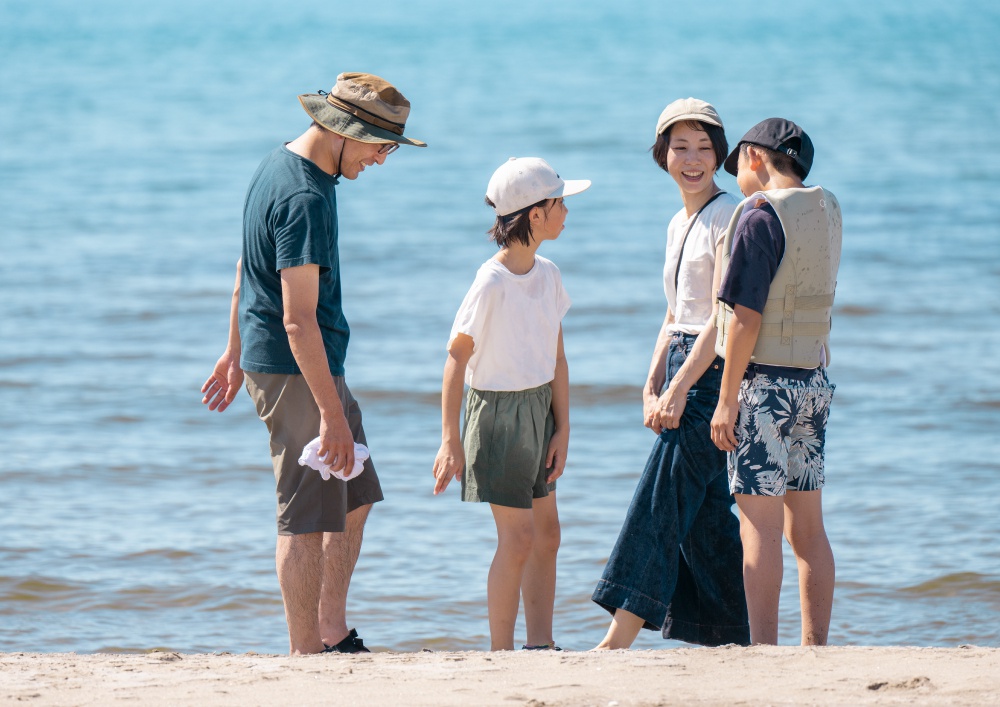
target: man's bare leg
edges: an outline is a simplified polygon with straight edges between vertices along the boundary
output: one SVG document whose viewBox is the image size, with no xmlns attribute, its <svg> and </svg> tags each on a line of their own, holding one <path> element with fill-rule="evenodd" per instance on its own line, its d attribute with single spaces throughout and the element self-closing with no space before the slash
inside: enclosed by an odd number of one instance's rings
<svg viewBox="0 0 1000 707">
<path fill-rule="evenodd" d="M 329 646 L 335 645 L 348 636 L 349 631 L 346 618 L 347 597 L 351 578 L 359 556 L 362 543 L 364 526 L 371 508 L 371 504 L 358 508 L 347 514 L 344 533 L 323 533 L 322 554 L 322 587 L 319 594 L 318 609 L 319 630 L 323 643 Z"/>
<path fill-rule="evenodd" d="M 323 533 L 309 533 L 296 535 L 278 535 L 276 546 L 276 568 L 283 599 L 289 636 L 289 648 L 292 655 L 318 653 L 324 650 L 316 617 L 319 600 L 320 581 L 322 574 L 322 555 Z"/>
</svg>

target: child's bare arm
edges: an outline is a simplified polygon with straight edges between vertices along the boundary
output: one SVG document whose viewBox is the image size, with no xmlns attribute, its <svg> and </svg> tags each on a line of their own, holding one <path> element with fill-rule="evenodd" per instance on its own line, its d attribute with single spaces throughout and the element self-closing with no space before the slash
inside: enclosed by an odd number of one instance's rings
<svg viewBox="0 0 1000 707">
<path fill-rule="evenodd" d="M 568 365 L 565 357 L 562 330 L 560 326 L 555 373 L 551 386 L 552 390 L 552 408 L 554 420 L 554 427 L 553 434 L 548 447 L 546 459 L 546 468 L 550 470 L 546 481 L 551 483 L 561 476 L 565 468 L 568 449 L 569 433 L 569 398 Z"/>
<path fill-rule="evenodd" d="M 739 389 L 754 349 L 760 329 L 762 318 L 760 313 L 741 305 L 736 304 L 731 322 L 726 347 L 726 364 L 721 382 L 719 402 L 711 423 L 713 441 L 720 450 L 727 451 L 734 451 L 738 442 L 735 431 L 739 407 L 738 398 Z"/>
<path fill-rule="evenodd" d="M 442 442 L 434 462 L 433 473 L 435 478 L 434 495 L 443 492 L 453 478 L 460 478 L 465 464 L 464 452 L 461 441 L 460 414 L 464 391 L 464 381 L 467 364 L 474 350 L 474 342 L 472 338 L 459 332 L 450 344 L 444 370 L 442 389 Z"/>
</svg>

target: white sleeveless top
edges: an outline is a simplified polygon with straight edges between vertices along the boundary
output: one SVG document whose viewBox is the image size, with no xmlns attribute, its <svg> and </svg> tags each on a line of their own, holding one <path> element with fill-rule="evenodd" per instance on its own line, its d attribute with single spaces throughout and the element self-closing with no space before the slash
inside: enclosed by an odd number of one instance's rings
<svg viewBox="0 0 1000 707">
<path fill-rule="evenodd" d="M 688 217 L 683 207 L 671 220 L 668 229 L 665 264 L 663 272 L 664 290 L 668 303 L 674 315 L 674 322 L 667 327 L 668 332 L 680 332 L 698 335 L 711 317 L 714 301 L 712 286 L 716 249 L 722 242 L 731 218 L 739 201 L 727 192 L 718 197 L 697 216 L 697 222 L 693 223 L 694 216 Z M 678 293 L 675 289 L 675 275 L 681 254 L 681 242 L 690 224 L 691 228 L 683 248 L 683 259 L 677 280 Z"/>
</svg>

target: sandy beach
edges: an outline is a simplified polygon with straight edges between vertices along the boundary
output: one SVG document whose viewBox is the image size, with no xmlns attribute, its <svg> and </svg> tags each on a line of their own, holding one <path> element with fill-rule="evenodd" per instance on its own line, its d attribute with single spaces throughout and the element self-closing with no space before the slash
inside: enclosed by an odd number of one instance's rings
<svg viewBox="0 0 1000 707">
<path fill-rule="evenodd" d="M 1000 699 L 1000 648 L 958 647 L 954 648 L 858 647 L 801 648 L 769 647 L 635 651 L 489 654 L 482 652 L 375 653 L 364 656 L 323 655 L 300 658 L 252 654 L 182 654 L 163 651 L 137 655 L 8 653 L 0 655 L 0 704 L 66 705 L 131 704 L 263 705 L 276 704 L 439 705 L 614 706 L 684 704 L 901 704 L 996 705 Z"/>
</svg>

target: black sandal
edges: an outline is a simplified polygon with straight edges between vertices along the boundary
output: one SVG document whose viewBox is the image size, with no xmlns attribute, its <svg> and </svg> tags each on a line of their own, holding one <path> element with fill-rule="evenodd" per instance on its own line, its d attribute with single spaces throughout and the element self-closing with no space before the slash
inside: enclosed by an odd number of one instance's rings
<svg viewBox="0 0 1000 707">
<path fill-rule="evenodd" d="M 363 641 L 358 635 L 356 629 L 351 629 L 347 637 L 335 645 L 328 645 L 324 644 L 324 653 L 342 653 L 346 654 L 361 653 L 368 653 L 371 651 L 363 645 Z"/>
</svg>

